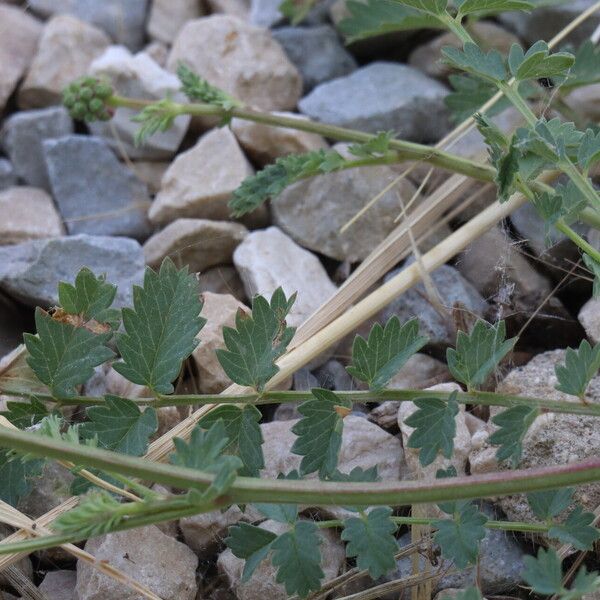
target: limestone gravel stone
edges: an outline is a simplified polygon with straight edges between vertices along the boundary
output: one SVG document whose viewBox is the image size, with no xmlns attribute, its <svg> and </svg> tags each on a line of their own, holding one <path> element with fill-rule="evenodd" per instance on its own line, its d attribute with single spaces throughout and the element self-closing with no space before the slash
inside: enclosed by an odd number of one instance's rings
<svg viewBox="0 0 600 600">
<path fill-rule="evenodd" d="M 202 3 L 197 0 L 152 0 L 150 12 L 148 20 L 147 29 L 148 33 L 151 37 L 167 44 L 171 44 L 179 31 L 188 21 L 198 18 L 203 15 Z"/>
<path fill-rule="evenodd" d="M 600 299 L 593 298 L 584 304 L 579 313 L 578 318 L 591 342 L 595 344 L 600 342 Z"/>
<path fill-rule="evenodd" d="M 56 571 L 50 571 L 45 575 L 44 579 L 37 589 L 44 595 L 43 597 L 48 600 L 77 600 L 75 595 L 76 577 L 76 571 L 72 570 L 60 570 Z"/>
<path fill-rule="evenodd" d="M 18 179 L 13 166 L 9 160 L 0 157 L 0 191 L 5 189 L 17 185 Z"/>
</svg>

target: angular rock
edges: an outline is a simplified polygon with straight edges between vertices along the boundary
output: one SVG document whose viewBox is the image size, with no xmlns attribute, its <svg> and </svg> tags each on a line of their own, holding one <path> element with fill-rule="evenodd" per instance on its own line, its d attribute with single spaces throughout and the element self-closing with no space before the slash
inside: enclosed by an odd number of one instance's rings
<svg viewBox="0 0 600 600">
<path fill-rule="evenodd" d="M 102 55 L 92 62 L 89 69 L 90 74 L 110 81 L 117 94 L 129 97 L 157 100 L 162 99 L 169 95 L 176 101 L 185 101 L 186 97 L 180 92 L 181 84 L 177 77 L 162 68 L 144 51 L 134 55 L 122 46 L 110 46 Z M 135 145 L 135 136 L 141 125 L 131 120 L 140 111 L 119 106 L 110 122 L 98 122 L 91 124 L 90 128 L 93 133 L 104 137 L 109 144 L 116 149 L 124 150 L 130 158 L 158 160 L 170 158 L 178 148 L 187 130 L 191 116 L 181 115 L 177 117 L 167 131 L 154 133 L 140 145 Z M 115 141 L 115 130 L 118 137 Z"/>
<path fill-rule="evenodd" d="M 170 257 L 179 265 L 188 265 L 191 272 L 202 272 L 215 265 L 231 263 L 234 250 L 249 232 L 243 225 L 225 221 L 213 221 L 202 219 L 177 219 L 147 240 L 143 247 L 146 262 L 149 266 L 158 267 L 166 256 Z"/>
<path fill-rule="evenodd" d="M 213 394 L 222 392 L 232 382 L 223 370 L 214 351 L 220 348 L 225 348 L 222 330 L 223 326 L 235 327 L 235 316 L 238 310 L 249 312 L 248 308 L 229 294 L 215 294 L 208 292 L 202 294 L 203 304 L 201 314 L 207 321 L 197 337 L 200 343 L 194 351 L 193 356 L 199 375 L 199 388 L 202 393 Z"/>
<path fill-rule="evenodd" d="M 31 306 L 47 307 L 58 304 L 57 286 L 60 281 L 72 282 L 80 269 L 85 265 L 97 274 L 105 273 L 108 281 L 118 286 L 115 302 L 115 306 L 119 307 L 131 304 L 131 285 L 142 283 L 144 268 L 143 252 L 138 242 L 128 238 L 82 235 L 46 240 L 36 240 L 12 246 L 0 247 L 0 288 L 8 294 Z"/>
<path fill-rule="evenodd" d="M 59 237 L 64 234 L 63 224 L 51 198 L 44 190 L 31 187 L 13 187 L 0 192 L 0 213 L 4 216 L 0 222 L 0 245 L 15 244 L 36 239 Z"/>
<path fill-rule="evenodd" d="M 53 17 L 46 25 L 41 36 L 37 53 L 19 90 L 18 101 L 20 109 L 37 108 L 61 103 L 62 91 L 72 81 L 86 74 L 91 62 L 103 52 L 111 42 L 104 32 L 90 24 L 68 15 Z"/>
<path fill-rule="evenodd" d="M 596 83 L 578 88 L 569 93 L 569 105 L 579 113 L 586 115 L 591 123 L 600 120 L 600 83 Z"/>
<path fill-rule="evenodd" d="M 437 290 L 444 308 L 448 311 L 446 315 L 440 314 L 428 298 L 425 286 L 421 283 L 408 290 L 386 307 L 383 312 L 383 319 L 386 321 L 394 315 L 403 323 L 416 316 L 419 320 L 421 334 L 429 336 L 429 344 L 436 346 L 445 346 L 454 344 L 455 333 L 452 312 L 453 308 L 458 302 L 459 310 L 466 310 L 471 315 L 483 316 L 488 307 L 484 299 L 479 293 L 453 266 L 443 265 L 429 274 Z M 385 281 L 389 281 L 402 269 L 398 269 L 386 275 Z"/>
<path fill-rule="evenodd" d="M 203 12 L 201 4 L 198 0 L 152 0 L 150 14 L 147 26 L 147 32 L 151 37 L 167 44 L 171 44 L 180 30 L 188 21 L 202 16 Z"/>
<path fill-rule="evenodd" d="M 86 542 L 85 549 L 99 560 L 108 560 L 111 564 L 147 587 L 164 600 L 194 600 L 197 589 L 195 573 L 199 560 L 188 547 L 161 532 L 155 525 L 92 538 Z M 79 561 L 77 567 L 77 599 L 82 600 L 105 600 L 109 598 L 119 598 L 119 600 L 138 600 L 140 597 L 138 593 L 103 574 L 85 562 Z"/>
<path fill-rule="evenodd" d="M 268 31 L 249 25 L 234 17 L 223 15 L 214 15 L 188 22 L 176 37 L 168 61 L 168 70 L 175 70 L 180 60 L 186 63 L 201 76 L 245 103 L 266 110 L 289 110 L 295 108 L 301 92 L 302 81 L 296 67 L 290 62 L 282 48 L 273 39 Z"/>
<path fill-rule="evenodd" d="M 207 0 L 207 5 L 211 14 L 223 14 L 235 17 L 243 21 L 248 22 L 249 20 L 249 15 L 250 11 L 249 0 Z"/>
<path fill-rule="evenodd" d="M 70 14 L 84 21 L 92 24 L 102 29 L 117 43 L 123 44 L 133 50 L 137 50 L 143 45 L 144 37 L 144 27 L 148 0 L 104 0 L 99 3 L 94 0 L 30 0 L 29 5 L 35 12 L 47 17 L 58 14 Z"/>
<path fill-rule="evenodd" d="M 262 166 L 272 162 L 278 157 L 290 154 L 299 154 L 330 147 L 322 136 L 289 128 L 274 127 L 240 119 L 232 119 L 231 128 L 240 144 L 253 161 Z M 301 119 L 306 118 L 295 113 L 279 112 L 275 114 L 287 117 Z"/>
<path fill-rule="evenodd" d="M 373 133 L 381 131 L 393 130 L 399 138 L 425 142 L 435 142 L 449 130 L 448 113 L 443 100 L 449 92 L 444 85 L 409 66 L 387 62 L 374 62 L 355 71 L 351 74 L 317 86 L 311 93 L 300 100 L 299 105 L 300 112 L 316 120 L 340 126 L 358 129 Z"/>
<path fill-rule="evenodd" d="M 587 336 L 593 344 L 600 342 L 600 299 L 592 298 L 582 307 L 578 315 L 579 321 L 585 330 Z"/>
<path fill-rule="evenodd" d="M 76 600 L 76 594 L 75 589 L 77 576 L 76 571 L 66 570 L 61 570 L 57 571 L 52 571 L 48 572 L 41 583 L 38 588 L 47 600 Z"/>
<path fill-rule="evenodd" d="M 227 128 L 209 131 L 189 150 L 178 155 L 164 175 L 161 187 L 149 211 L 149 217 L 152 222 L 164 224 L 182 217 L 187 217 L 224 220 L 230 218 L 227 203 L 232 193 L 244 179 L 253 173 L 253 169 L 245 157 L 234 136 Z"/>
<path fill-rule="evenodd" d="M 354 58 L 344 47 L 335 29 L 328 25 L 322 25 L 314 27 L 285 27 L 277 29 L 273 32 L 273 37 L 279 42 L 294 65 L 298 68 L 303 80 L 303 91 L 305 95 L 318 85 L 336 78 L 345 76 L 356 70 L 358 66 Z"/>
<path fill-rule="evenodd" d="M 247 300 L 243 284 L 235 268 L 230 265 L 221 265 L 209 269 L 198 275 L 198 281 L 200 292 L 211 292 L 217 294 L 229 294 L 241 302 L 246 302 Z"/>
<path fill-rule="evenodd" d="M 295 242 L 275 226 L 267 229 L 251 232 L 234 252 L 234 263 L 244 284 L 248 298 L 260 294 L 270 298 L 274 291 L 281 286 L 288 297 L 298 291 L 297 298 L 288 316 L 287 322 L 292 326 L 299 326 L 335 292 L 336 288 L 329 278 L 324 268 L 316 256 L 298 246 Z"/>
<path fill-rule="evenodd" d="M 272 566 L 270 561 L 264 561 L 259 564 L 252 576 L 247 582 L 242 582 L 242 574 L 245 561 L 234 556 L 232 550 L 228 549 L 219 556 L 217 563 L 218 568 L 234 591 L 238 600 L 285 600 L 289 597 L 283 586 L 275 581 L 277 568 Z M 318 534 L 323 540 L 319 547 L 322 558 L 321 566 L 325 575 L 324 582 L 328 581 L 337 576 L 345 561 L 344 547 L 338 536 L 334 531 L 327 529 L 321 529 Z M 285 532 L 289 526 L 268 519 L 259 526 L 278 535 Z"/>
<path fill-rule="evenodd" d="M 169 49 L 164 43 L 157 41 L 153 41 L 144 47 L 143 52 L 155 61 L 160 67 L 164 68 L 166 65 Z"/>
<path fill-rule="evenodd" d="M 340 362 L 332 359 L 327 361 L 326 363 L 314 371 L 314 374 L 317 379 L 318 387 L 333 390 L 347 391 L 353 388 L 352 378 Z"/>
<path fill-rule="evenodd" d="M 13 167 L 13 166 L 9 160 L 0 157 L 0 191 L 15 186 L 17 183 L 18 179 Z"/>
<path fill-rule="evenodd" d="M 170 163 L 166 161 L 136 161 L 132 163 L 132 170 L 135 176 L 141 181 L 146 184 L 151 195 L 155 195 L 160 189 L 162 178 L 169 167 Z"/>
<path fill-rule="evenodd" d="M 150 201 L 146 187 L 124 166 L 120 163 L 108 146 L 101 140 L 89 136 L 74 135 L 52 140 L 46 140 L 43 144 L 49 178 L 53 195 L 70 234 L 120 235 L 143 239 L 150 234 L 150 226 L 146 214 Z"/>
<path fill-rule="evenodd" d="M 252 25 L 268 29 L 280 24 L 286 19 L 280 10 L 278 0 L 250 0 L 250 6 L 249 21 Z"/>
<path fill-rule="evenodd" d="M 19 502 L 18 510 L 35 519 L 55 508 L 64 501 L 71 497 L 70 486 L 74 479 L 74 475 L 64 467 L 53 461 L 48 461 L 44 466 L 41 477 L 37 478 L 31 492 Z"/>
<path fill-rule="evenodd" d="M 0 71 L 0 111 L 4 109 L 6 103 L 19 81 L 27 70 L 37 51 L 38 41 L 43 29 L 43 24 L 19 7 L 0 5 L 0 63 L 2 67 Z"/>
<path fill-rule="evenodd" d="M 415 187 L 406 179 L 382 196 L 376 204 L 342 234 L 339 230 L 363 208 L 366 203 L 398 176 L 387 166 L 359 168 L 324 174 L 297 182 L 288 187 L 273 201 L 271 206 L 274 222 L 300 245 L 338 260 L 356 262 L 365 259 L 378 244 L 384 240 L 397 225 L 394 221 L 401 211 L 402 202 L 405 206 L 415 194 Z"/>
<path fill-rule="evenodd" d="M 73 124 L 67 111 L 61 107 L 52 107 L 45 109 L 19 112 L 12 115 L 4 122 L 0 136 L 1 145 L 13 163 L 16 175 L 29 185 L 51 191 L 47 173 L 42 144 L 44 140 L 62 137 L 73 133 Z"/>
</svg>

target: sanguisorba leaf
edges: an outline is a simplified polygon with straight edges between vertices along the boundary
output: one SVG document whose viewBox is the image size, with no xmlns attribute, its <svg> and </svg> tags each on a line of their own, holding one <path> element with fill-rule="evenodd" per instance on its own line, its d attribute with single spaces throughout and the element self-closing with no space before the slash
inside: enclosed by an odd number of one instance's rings
<svg viewBox="0 0 600 600">
<path fill-rule="evenodd" d="M 576 59 L 573 55 L 567 52 L 558 52 L 550 55 L 550 50 L 546 42 L 539 40 L 525 52 L 518 44 L 513 44 L 510 49 L 508 62 L 512 74 L 517 80 L 522 81 L 547 77 L 565 77 Z"/>
<path fill-rule="evenodd" d="M 200 427 L 207 429 L 216 421 L 221 420 L 224 424 L 229 443 L 225 450 L 240 457 L 245 466 L 239 474 L 254 477 L 259 477 L 259 472 L 264 466 L 264 459 L 262 449 L 263 439 L 260 426 L 261 413 L 255 406 L 249 405 L 241 407 L 234 405 L 222 405 L 204 416 L 198 423 Z"/>
<path fill-rule="evenodd" d="M 458 11 L 460 15 L 477 15 L 478 17 L 490 15 L 508 11 L 529 11 L 535 8 L 533 4 L 524 0 L 466 0 L 458 5 Z"/>
<path fill-rule="evenodd" d="M 500 446 L 496 454 L 499 461 L 507 460 L 511 460 L 513 467 L 517 466 L 520 460 L 522 453 L 522 442 L 529 428 L 537 416 L 540 414 L 538 408 L 520 405 L 512 407 L 505 410 L 492 418 L 492 422 L 500 428 L 488 438 L 491 444 Z"/>
<path fill-rule="evenodd" d="M 600 342 L 592 348 L 587 340 L 583 340 L 580 344 L 578 351 L 567 347 L 565 358 L 565 364 L 556 364 L 555 371 L 558 381 L 556 389 L 567 394 L 583 398 L 588 385 L 590 381 L 596 374 L 600 368 Z"/>
<path fill-rule="evenodd" d="M 93 375 L 95 367 L 113 357 L 114 353 L 105 346 L 113 333 L 94 333 L 84 327 L 76 327 L 68 323 L 54 320 L 51 315 L 38 307 L 35 312 L 37 335 L 24 333 L 24 340 L 29 354 L 27 362 L 40 381 L 48 386 L 54 398 L 69 398 L 76 394 L 76 386 L 83 384 Z"/>
<path fill-rule="evenodd" d="M 447 362 L 452 375 L 459 381 L 465 384 L 470 389 L 484 384 L 488 377 L 506 354 L 511 351 L 517 341 L 516 337 L 505 341 L 506 329 L 504 321 L 500 321 L 495 325 L 489 324 L 482 320 L 478 320 L 469 335 L 460 330 L 457 336 L 456 349 L 448 348 L 447 353 Z"/>
<path fill-rule="evenodd" d="M 347 557 L 356 557 L 357 566 L 361 570 L 368 570 L 372 579 L 377 579 L 396 567 L 396 562 L 394 557 L 398 547 L 394 534 L 397 528 L 396 524 L 391 519 L 392 509 L 388 507 L 378 507 L 358 517 L 350 517 L 344 521 L 344 529 L 341 536 L 342 540 L 347 542 L 346 551 Z"/>
<path fill-rule="evenodd" d="M 279 536 L 271 545 L 273 566 L 278 567 L 276 581 L 284 585 L 288 595 L 298 594 L 302 599 L 307 596 L 310 592 L 319 590 L 324 574 L 320 566 L 321 558 L 319 547 L 322 541 L 318 534 L 317 525 L 311 521 L 298 521 L 291 530 Z"/>
<path fill-rule="evenodd" d="M 563 590 L 562 581 L 562 570 L 561 561 L 554 549 L 549 549 L 539 548 L 537 557 L 529 556 L 524 557 L 525 570 L 521 573 L 524 580 L 535 592 L 545 595 L 549 595 L 559 593 Z"/>
<path fill-rule="evenodd" d="M 419 460 L 422 466 L 426 466 L 432 463 L 440 452 L 447 458 L 451 457 L 454 446 L 453 442 L 456 434 L 456 423 L 455 418 L 459 410 L 455 392 L 450 395 L 448 401 L 425 397 L 417 399 L 413 403 L 419 408 L 405 420 L 405 425 L 415 428 L 408 440 L 408 447 L 420 449 Z"/>
<path fill-rule="evenodd" d="M 370 332 L 367 340 L 358 334 L 354 339 L 352 351 L 352 364 L 346 368 L 350 374 L 357 379 L 366 382 L 372 390 L 382 389 L 394 375 L 400 370 L 407 360 L 427 343 L 428 337 L 419 335 L 419 324 L 418 319 L 412 319 L 402 326 L 397 316 L 392 316 L 383 328 L 379 323 L 374 324 Z"/>
<path fill-rule="evenodd" d="M 241 581 L 244 582 L 248 581 L 259 564 L 266 558 L 277 535 L 265 529 L 245 523 L 241 522 L 229 528 L 229 536 L 225 539 L 225 543 L 235 556 L 245 560 L 245 563 Z"/>
<path fill-rule="evenodd" d="M 206 321 L 199 316 L 202 307 L 196 278 L 188 273 L 186 268 L 178 270 L 168 257 L 163 262 L 158 273 L 148 267 L 145 273 L 143 287 L 134 286 L 133 295 L 134 307 L 122 310 L 125 333 L 118 336 L 117 346 L 123 360 L 112 365 L 118 372 L 132 382 L 149 387 L 154 393 L 167 394 L 174 391 L 172 383 L 180 372 L 183 361 L 190 356 L 197 344 L 196 337 Z"/>
<path fill-rule="evenodd" d="M 5 450 L 0 450 L 0 484 L 0 500 L 4 501 L 12 506 L 16 506 L 21 498 L 25 497 L 31 490 L 32 486 L 32 479 L 41 475 L 43 465 L 43 461 L 39 460 L 24 460 L 20 457 L 11 455 L 9 451 Z"/>
<path fill-rule="evenodd" d="M 486 53 L 478 47 L 475 43 L 467 42 L 464 46 L 464 50 L 448 46 L 442 48 L 442 53 L 445 62 L 458 69 L 492 82 L 499 82 L 504 81 L 507 77 L 506 69 L 502 55 L 497 50 L 493 49 Z"/>
<path fill-rule="evenodd" d="M 50 414 L 44 403 L 33 396 L 29 402 L 22 402 L 8 401 L 6 405 L 7 410 L 0 413 L 3 416 L 15 426 L 20 429 L 24 429 L 32 426 L 38 423 L 43 419 Z"/>
<path fill-rule="evenodd" d="M 81 425 L 79 431 L 84 438 L 90 438 L 97 437 L 98 445 L 103 448 L 124 454 L 139 456 L 143 455 L 147 450 L 150 437 L 157 431 L 158 425 L 156 411 L 150 407 L 141 410 L 136 403 L 128 399 L 107 395 L 105 399 L 105 404 L 89 407 L 86 412 L 88 420 Z"/>
<path fill-rule="evenodd" d="M 592 525 L 595 519 L 594 513 L 588 512 L 584 512 L 581 506 L 576 506 L 563 523 L 554 525 L 547 533 L 550 538 L 558 539 L 562 543 L 569 544 L 579 550 L 591 550 L 594 543 L 599 539 L 600 535 L 597 528 Z"/>
<path fill-rule="evenodd" d="M 285 318 L 295 299 L 295 294 L 286 299 L 282 289 L 278 288 L 274 293 L 270 303 L 263 296 L 257 296 L 253 299 L 251 315 L 240 309 L 236 315 L 236 328 L 223 327 L 223 337 L 227 349 L 218 349 L 216 352 L 219 362 L 230 379 L 240 385 L 249 386 L 261 391 L 268 380 L 272 378 L 280 369 L 274 363 L 285 351 L 294 334 L 295 329 L 286 325 Z"/>
<path fill-rule="evenodd" d="M 572 500 L 573 488 L 562 488 L 561 489 L 533 492 L 527 495 L 527 499 L 530 507 L 536 517 L 545 521 L 558 515 L 569 506 Z"/>
<path fill-rule="evenodd" d="M 303 417 L 292 427 L 292 431 L 297 437 L 290 451 L 303 457 L 300 466 L 300 474 L 304 475 L 317 471 L 322 476 L 326 476 L 334 472 L 337 466 L 338 455 L 342 440 L 343 418 L 350 413 L 352 406 L 350 402 L 339 398 L 334 392 L 324 389 L 316 388 L 311 390 L 314 398 L 300 405 L 298 410 Z"/>
</svg>

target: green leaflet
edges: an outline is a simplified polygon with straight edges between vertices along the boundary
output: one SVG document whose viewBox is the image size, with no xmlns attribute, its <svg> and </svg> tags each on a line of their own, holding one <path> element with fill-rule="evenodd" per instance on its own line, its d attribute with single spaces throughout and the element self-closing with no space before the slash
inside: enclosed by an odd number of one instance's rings
<svg viewBox="0 0 600 600">
<path fill-rule="evenodd" d="M 447 362 L 452 375 L 459 381 L 465 384 L 470 389 L 483 385 L 489 376 L 499 363 L 512 349 L 518 338 L 505 339 L 507 329 L 503 320 L 494 325 L 489 324 L 482 320 L 478 320 L 469 335 L 460 330 L 457 336 L 456 349 L 448 348 L 447 353 Z"/>
<path fill-rule="evenodd" d="M 546 595 L 557 594 L 563 590 L 562 581 L 562 571 L 561 562 L 555 550 L 551 549 L 546 550 L 541 547 L 538 551 L 537 557 L 529 556 L 524 557 L 525 570 L 522 575 L 525 582 L 532 587 L 535 592 Z"/>
<path fill-rule="evenodd" d="M 458 15 L 476 15 L 479 17 L 486 16 L 508 11 L 524 11 L 529 12 L 534 6 L 533 4 L 524 0 L 466 0 L 458 4 Z"/>
<path fill-rule="evenodd" d="M 351 517 L 345 520 L 341 539 L 347 542 L 346 553 L 348 557 L 356 557 L 357 567 L 362 570 L 368 570 L 371 578 L 375 580 L 392 570 L 396 567 L 395 553 L 397 552 L 398 547 L 394 534 L 398 528 L 391 519 L 392 509 L 388 507 L 379 507 L 357 517 Z"/>
<path fill-rule="evenodd" d="M 445 61 L 453 67 L 489 81 L 493 83 L 505 81 L 507 77 L 506 69 L 502 55 L 495 48 L 486 53 L 473 43 L 469 42 L 464 45 L 464 50 L 447 46 L 442 49 L 442 54 Z"/>
<path fill-rule="evenodd" d="M 584 172 L 587 173 L 591 166 L 600 160 L 600 131 L 595 132 L 591 129 L 587 129 L 582 137 L 577 156 L 577 160 L 579 165 Z"/>
<path fill-rule="evenodd" d="M 297 504 L 254 503 L 253 506 L 266 517 L 282 523 L 293 524 L 297 519 L 299 510 Z M 285 475 L 280 473 L 277 479 L 292 480 L 299 480 L 300 476 L 297 470 L 293 470 Z"/>
<path fill-rule="evenodd" d="M 541 117 L 537 122 L 534 128 L 518 128 L 515 135 L 516 139 L 515 143 L 523 155 L 532 154 L 547 162 L 548 166 L 565 159 L 577 160 L 577 155 L 583 134 L 583 132 L 577 130 L 574 124 L 569 122 L 563 122 L 557 118 L 547 121 Z"/>
<path fill-rule="evenodd" d="M 32 479 L 41 476 L 44 460 L 24 460 L 20 457 L 11 455 L 10 451 L 0 449 L 0 481 L 3 483 L 0 487 L 0 500 L 4 501 L 12 506 L 16 506 L 18 502 L 30 492 L 32 487 Z"/>
<path fill-rule="evenodd" d="M 378 473 L 377 465 L 366 469 L 359 467 L 354 467 L 350 473 L 343 473 L 336 469 L 334 472 L 327 476 L 328 481 L 350 482 L 361 483 L 372 483 L 380 480 Z M 360 512 L 366 510 L 367 506 L 344 506 L 343 508 L 352 512 Z"/>
<path fill-rule="evenodd" d="M 219 88 L 212 85 L 183 63 L 179 63 L 177 70 L 177 75 L 182 85 L 182 90 L 191 102 L 201 102 L 218 106 L 226 110 L 241 106 L 243 104 Z"/>
<path fill-rule="evenodd" d="M 123 360 L 114 364 L 115 370 L 132 382 L 149 387 L 154 393 L 161 394 L 173 393 L 172 383 L 180 372 L 183 361 L 190 356 L 197 344 L 196 337 L 206 321 L 199 316 L 202 307 L 197 281 L 185 268 L 178 270 L 170 259 L 165 258 L 158 273 L 148 267 L 145 273 L 143 287 L 134 286 L 133 295 L 134 307 L 122 309 L 125 333 L 117 336 L 117 346 Z"/>
<path fill-rule="evenodd" d="M 241 468 L 243 463 L 238 457 L 222 454 L 229 442 L 223 421 L 219 420 L 211 425 L 207 431 L 198 426 L 194 427 L 188 443 L 179 438 L 174 438 L 175 451 L 171 456 L 171 463 L 177 465 L 208 472 L 217 475 L 210 487 L 200 496 L 199 501 L 210 500 L 225 493 L 237 476 L 237 471 Z"/>
<path fill-rule="evenodd" d="M 512 44 L 509 54 L 508 62 L 511 73 L 517 80 L 522 81 L 546 77 L 550 78 L 555 77 L 565 77 L 568 73 L 575 60 L 574 56 L 567 52 L 558 52 L 551 55 L 547 43 L 543 41 L 538 41 L 525 52 L 518 44 Z"/>
<path fill-rule="evenodd" d="M 600 46 L 596 46 L 591 40 L 587 39 L 579 47 L 575 55 L 575 61 L 570 70 L 567 79 L 560 82 L 560 90 L 563 94 L 567 94 L 574 89 L 580 87 L 593 84 L 600 81 Z"/>
<path fill-rule="evenodd" d="M 318 0 L 284 0 L 279 6 L 279 11 L 290 21 L 292 25 L 296 25 L 303 21 L 315 5 Z"/>
<path fill-rule="evenodd" d="M 239 456 L 244 466 L 239 474 L 254 477 L 259 477 L 259 472 L 264 466 L 264 459 L 262 451 L 263 439 L 259 423 L 262 417 L 261 413 L 255 406 L 247 405 L 242 407 L 234 405 L 221 405 L 202 418 L 198 423 L 200 427 L 207 429 L 218 420 L 222 420 L 225 427 L 225 433 L 229 441 L 228 445 L 225 449 L 226 452 Z"/>
<path fill-rule="evenodd" d="M 534 492 L 527 495 L 527 499 L 531 509 L 536 517 L 544 521 L 549 520 L 557 516 L 569 506 L 572 500 L 573 488 L 562 488 L 562 489 Z"/>
<path fill-rule="evenodd" d="M 110 395 L 106 395 L 105 404 L 91 407 L 87 409 L 86 413 L 88 420 L 81 425 L 79 431 L 84 438 L 97 438 L 99 447 L 124 454 L 136 456 L 142 456 L 147 450 L 150 437 L 157 431 L 158 422 L 155 410 L 150 407 L 141 411 L 137 404 L 131 400 Z"/>
<path fill-rule="evenodd" d="M 447 0 L 399 0 L 401 4 L 425 13 L 433 15 L 440 15 L 444 14 L 447 4 Z"/>
<path fill-rule="evenodd" d="M 56 530 L 66 534 L 75 534 L 85 537 L 93 537 L 110 532 L 122 521 L 122 517 L 118 514 L 118 510 L 122 505 L 115 497 L 104 490 L 98 490 L 88 495 L 74 508 L 60 515 L 54 523 Z"/>
<path fill-rule="evenodd" d="M 303 457 L 300 466 L 300 475 L 305 475 L 317 470 L 322 478 L 334 472 L 337 466 L 338 456 L 342 441 L 343 419 L 351 410 L 352 406 L 350 402 L 340 398 L 330 390 L 316 388 L 311 390 L 315 399 L 307 401 L 300 405 L 298 409 L 302 417 L 292 428 L 292 432 L 298 436 L 290 451 Z"/>
<path fill-rule="evenodd" d="M 173 108 L 171 99 L 167 98 L 148 105 L 130 120 L 134 122 L 141 123 L 141 127 L 136 132 L 134 138 L 134 143 L 136 147 L 141 146 L 147 139 L 160 132 L 165 132 L 171 128 L 177 115 Z"/>
<path fill-rule="evenodd" d="M 238 309 L 236 316 L 236 328 L 223 327 L 223 337 L 227 349 L 218 349 L 216 352 L 219 362 L 230 379 L 240 385 L 253 387 L 258 391 L 262 391 L 267 381 L 273 377 L 280 369 L 274 363 L 285 351 L 295 332 L 295 328 L 288 327 L 285 319 L 295 300 L 296 294 L 287 299 L 281 287 L 274 292 L 270 304 L 263 296 L 256 296 L 252 302 L 252 315 Z"/>
<path fill-rule="evenodd" d="M 492 422 L 500 428 L 489 437 L 490 444 L 501 446 L 497 452 L 498 461 L 511 460 L 513 467 L 517 466 L 520 460 L 522 453 L 522 442 L 529 428 L 537 416 L 540 414 L 538 409 L 534 407 L 522 406 L 515 406 L 505 410 L 492 418 Z"/>
<path fill-rule="evenodd" d="M 409 358 L 425 345 L 429 339 L 425 336 L 419 336 L 419 323 L 417 319 L 412 319 L 401 326 L 398 318 L 394 316 L 389 319 L 384 328 L 378 323 L 374 323 L 367 340 L 358 334 L 354 339 L 352 351 L 352 363 L 346 370 L 356 379 L 366 382 L 372 390 L 381 390 L 395 374 L 399 371 Z"/>
<path fill-rule="evenodd" d="M 76 327 L 66 322 L 55 320 L 46 312 L 38 307 L 35 312 L 37 335 L 25 333 L 24 340 L 29 354 L 27 362 L 39 380 L 48 386 L 53 397 L 59 399 L 75 396 L 77 386 L 86 382 L 93 374 L 95 367 L 103 363 L 115 355 L 106 345 L 113 333 L 96 334 L 84 327 Z"/>
<path fill-rule="evenodd" d="M 426 466 L 432 463 L 440 453 L 447 458 L 451 458 L 454 445 L 453 441 L 456 434 L 456 423 L 455 418 L 459 411 L 456 392 L 452 392 L 447 402 L 436 398 L 423 397 L 415 400 L 414 404 L 419 408 L 405 420 L 405 424 L 416 429 L 410 435 L 407 447 L 420 449 L 419 460 L 422 466 Z"/>
<path fill-rule="evenodd" d="M 276 534 L 256 526 L 241 522 L 229 528 L 229 536 L 225 539 L 225 543 L 236 557 L 244 559 L 245 563 L 241 581 L 246 582 L 250 579 L 253 573 L 258 566 L 267 556 L 270 551 L 273 541 L 277 538 Z"/>
<path fill-rule="evenodd" d="M 581 341 L 578 351 L 567 347 L 565 358 L 565 365 L 559 364 L 555 366 L 555 371 L 558 381 L 556 389 L 563 392 L 580 398 L 584 398 L 587 387 L 592 378 L 595 376 L 600 368 L 600 342 L 592 348 L 586 339 Z"/>
<path fill-rule="evenodd" d="M 597 541 L 600 537 L 598 530 L 593 525 L 595 517 L 593 513 L 588 512 L 584 512 L 581 506 L 577 506 L 568 516 L 566 520 L 560 524 L 556 524 L 549 530 L 548 535 L 550 538 L 557 539 L 562 543 L 569 544 L 579 550 L 591 550 L 595 541 Z"/>
<path fill-rule="evenodd" d="M 43 403 L 33 396 L 29 402 L 22 402 L 8 401 L 6 405 L 8 410 L 0 413 L 19 429 L 25 429 L 38 423 L 44 418 L 50 414 Z"/>
</svg>

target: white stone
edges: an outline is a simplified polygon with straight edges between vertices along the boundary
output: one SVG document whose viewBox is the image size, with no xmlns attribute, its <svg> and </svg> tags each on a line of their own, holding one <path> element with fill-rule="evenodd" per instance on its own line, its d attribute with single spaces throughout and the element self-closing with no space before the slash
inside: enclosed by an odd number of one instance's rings
<svg viewBox="0 0 600 600">
<path fill-rule="evenodd" d="M 579 313 L 578 318 L 586 333 L 591 342 L 595 344 L 600 342 L 600 299 L 596 298 L 593 298 L 584 304 Z"/>
<path fill-rule="evenodd" d="M 179 31 L 183 27 L 187 21 L 198 18 L 203 14 L 202 3 L 198 0 L 153 0 L 150 12 L 147 28 L 148 33 L 151 37 L 167 44 L 171 44 Z"/>
<path fill-rule="evenodd" d="M 76 572 L 69 570 L 49 571 L 44 578 L 38 589 L 46 600 L 76 600 L 75 592 L 76 578 Z"/>
<path fill-rule="evenodd" d="M 181 30 L 175 39 L 168 61 L 168 68 L 174 71 L 181 60 L 210 83 L 224 90 L 239 100 L 252 106 L 266 110 L 289 110 L 294 108 L 300 96 L 302 84 L 300 74 L 268 31 L 252 26 L 237 18 L 225 15 L 214 15 L 188 22 Z"/>
<path fill-rule="evenodd" d="M 133 54 L 123 46 L 111 46 L 92 63 L 89 70 L 92 75 L 110 80 L 117 93 L 129 97 L 157 100 L 162 99 L 170 94 L 175 101 L 186 101 L 185 97 L 180 91 L 181 83 L 175 75 L 163 69 L 145 52 Z M 91 125 L 93 133 L 103 136 L 109 144 L 116 148 L 122 144 L 128 156 L 133 159 L 162 159 L 171 157 L 179 146 L 187 130 L 191 117 L 187 115 L 179 115 L 167 131 L 155 133 L 138 146 L 135 145 L 134 138 L 141 125 L 131 120 L 140 111 L 136 109 L 118 107 L 110 122 L 98 122 Z M 117 132 L 118 142 L 114 139 Z"/>
</svg>

